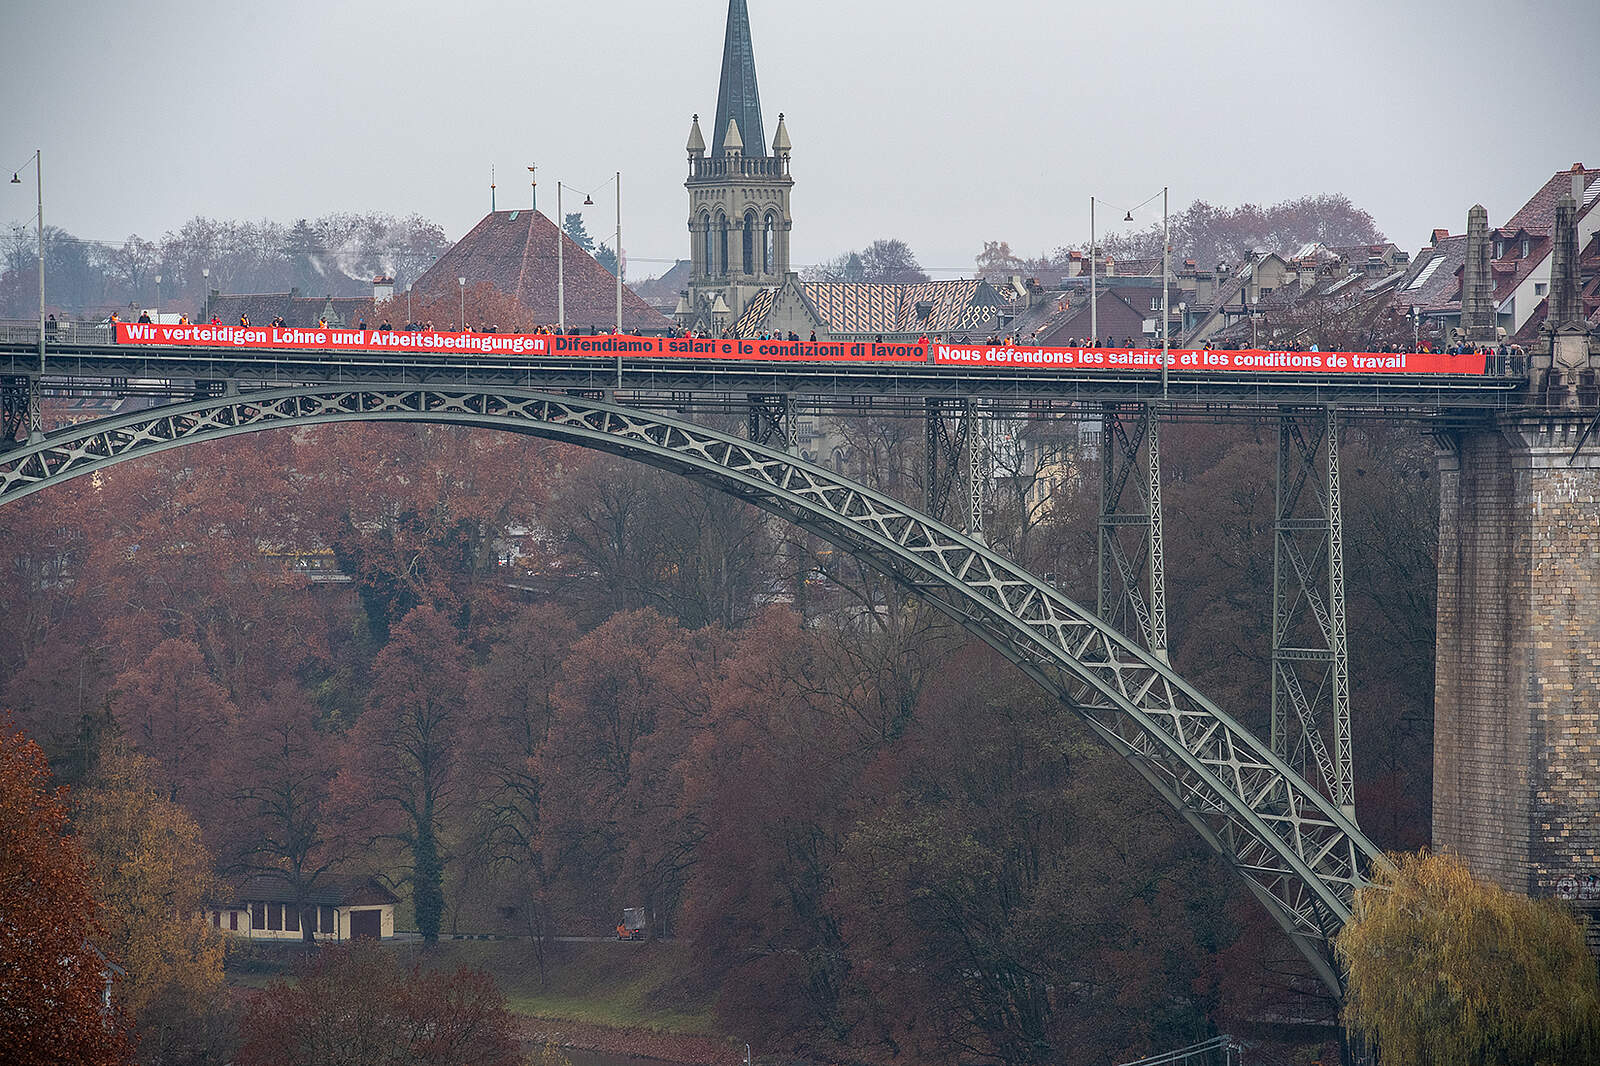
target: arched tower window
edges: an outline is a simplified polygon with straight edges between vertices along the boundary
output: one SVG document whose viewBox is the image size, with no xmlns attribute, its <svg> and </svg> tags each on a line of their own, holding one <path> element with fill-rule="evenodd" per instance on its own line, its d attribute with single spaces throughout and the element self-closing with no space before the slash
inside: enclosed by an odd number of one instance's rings
<svg viewBox="0 0 1600 1066">
<path fill-rule="evenodd" d="M 727 218 L 719 212 L 716 222 L 717 234 L 717 268 L 713 273 L 719 275 L 726 275 L 729 271 L 729 228 Z"/>
<path fill-rule="evenodd" d="M 745 216 L 742 228 L 742 259 L 743 273 L 747 276 L 756 274 L 756 242 L 759 225 L 755 212 L 751 209 Z"/>
<path fill-rule="evenodd" d="M 770 212 L 766 217 L 762 232 L 762 251 L 763 273 L 770 275 L 775 274 L 774 261 L 774 248 L 776 224 L 776 217 Z"/>
<path fill-rule="evenodd" d="M 702 213 L 700 221 L 700 227 L 702 231 L 702 264 L 701 268 L 704 274 L 708 276 L 716 274 L 713 257 L 714 250 L 713 241 L 713 230 L 711 218 L 708 213 Z"/>
</svg>

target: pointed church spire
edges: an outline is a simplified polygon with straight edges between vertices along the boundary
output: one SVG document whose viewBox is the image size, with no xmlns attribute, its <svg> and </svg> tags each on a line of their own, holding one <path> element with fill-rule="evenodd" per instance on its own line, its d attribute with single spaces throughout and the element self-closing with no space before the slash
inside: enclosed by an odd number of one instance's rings
<svg viewBox="0 0 1600 1066">
<path fill-rule="evenodd" d="M 698 113 L 694 117 L 690 135 L 686 147 L 687 153 L 692 156 L 703 156 L 706 151 L 706 145 L 699 122 Z"/>
<path fill-rule="evenodd" d="M 749 19 L 745 0 L 730 0 L 717 111 L 713 119 L 715 138 L 712 150 L 713 157 L 722 157 L 725 147 L 725 135 L 730 119 L 735 121 L 751 153 L 764 155 L 766 150 Z"/>
<path fill-rule="evenodd" d="M 786 126 L 784 113 L 780 113 L 778 127 L 774 137 L 772 147 L 775 155 L 782 156 L 789 154 L 792 150 L 792 146 Z"/>
<path fill-rule="evenodd" d="M 726 154 L 743 154 L 744 143 L 736 119 L 730 118 L 728 127 L 722 141 Z"/>
</svg>

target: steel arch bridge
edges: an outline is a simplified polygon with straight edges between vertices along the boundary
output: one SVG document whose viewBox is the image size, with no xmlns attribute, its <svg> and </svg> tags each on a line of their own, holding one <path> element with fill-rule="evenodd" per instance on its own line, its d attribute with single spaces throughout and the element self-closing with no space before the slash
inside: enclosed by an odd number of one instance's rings
<svg viewBox="0 0 1600 1066">
<path fill-rule="evenodd" d="M 0 505 L 137 456 L 274 428 L 366 421 L 419 422 L 484 428 L 556 440 L 621 456 L 689 477 L 765 509 L 855 554 L 922 597 L 1005 656 L 1056 697 L 1144 778 L 1243 879 L 1337 997 L 1343 984 L 1330 947 L 1370 869 L 1387 861 L 1347 816 L 1241 725 L 1189 685 L 1158 656 L 982 544 L 897 501 L 779 450 L 675 418 L 581 397 L 503 388 L 320 385 L 215 396 L 68 427 L 0 453 Z"/>
</svg>

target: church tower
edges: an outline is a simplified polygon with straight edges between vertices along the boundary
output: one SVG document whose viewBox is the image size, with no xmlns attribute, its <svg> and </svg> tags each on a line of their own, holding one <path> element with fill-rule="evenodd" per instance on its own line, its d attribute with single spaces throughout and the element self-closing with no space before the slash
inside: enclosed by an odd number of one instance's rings
<svg viewBox="0 0 1600 1066">
<path fill-rule="evenodd" d="M 728 331 L 757 293 L 780 284 L 790 269 L 791 192 L 790 141 L 782 114 L 768 155 L 759 95 L 746 0 L 730 0 L 717 108 L 713 116 L 710 154 L 697 114 L 687 143 L 691 277 L 689 290 L 677 309 L 678 324 L 718 336 Z"/>
</svg>

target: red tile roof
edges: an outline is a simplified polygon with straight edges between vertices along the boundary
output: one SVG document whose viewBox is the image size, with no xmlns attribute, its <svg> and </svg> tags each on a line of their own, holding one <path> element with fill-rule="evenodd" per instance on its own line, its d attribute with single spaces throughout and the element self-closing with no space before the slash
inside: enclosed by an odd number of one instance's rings
<svg viewBox="0 0 1600 1066">
<path fill-rule="evenodd" d="M 1524 230 L 1531 235 L 1550 237 L 1553 228 L 1556 205 L 1560 198 L 1570 193 L 1574 171 L 1564 170 L 1557 173 L 1505 224 L 1494 231 L 1495 235 L 1510 236 Z M 1585 190 L 1600 178 L 1600 169 L 1585 169 L 1577 172 L 1583 175 Z M 1588 212 L 1582 210 L 1582 198 L 1580 198 L 1580 217 Z"/>
<path fill-rule="evenodd" d="M 435 298 L 457 292 L 459 277 L 466 277 L 468 287 L 485 281 L 524 304 L 537 322 L 554 323 L 558 319 L 558 232 L 556 225 L 539 211 L 523 210 L 491 213 L 439 259 L 414 286 L 416 292 Z M 563 244 L 566 322 L 570 328 L 614 328 L 616 317 L 615 277 L 565 234 L 559 234 Z M 628 332 L 659 333 L 670 327 L 671 322 L 624 285 L 623 292 L 623 327 Z"/>
</svg>

